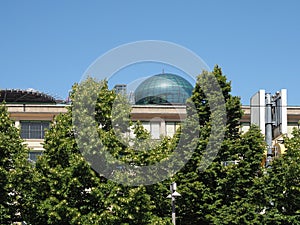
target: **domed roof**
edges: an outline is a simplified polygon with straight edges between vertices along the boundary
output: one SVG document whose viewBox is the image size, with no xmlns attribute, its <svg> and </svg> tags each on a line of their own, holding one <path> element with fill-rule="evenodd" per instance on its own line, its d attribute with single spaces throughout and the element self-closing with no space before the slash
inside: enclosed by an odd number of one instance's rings
<svg viewBox="0 0 300 225">
<path fill-rule="evenodd" d="M 33 89 L 22 90 L 10 89 L 2 89 L 4 90 L 0 90 L 0 102 L 6 101 L 4 102 L 9 103 L 54 103 L 52 104 L 57 103 L 57 100 L 53 97 L 49 95 L 42 93 Z"/>
<path fill-rule="evenodd" d="M 161 74 L 155 75 L 143 81 L 137 88 L 134 93 L 135 97 L 135 104 L 139 105 L 154 104 L 185 104 L 187 98 L 191 96 L 193 90 L 193 86 L 185 79 L 179 76 L 174 74 L 167 73 L 165 74 Z"/>
</svg>

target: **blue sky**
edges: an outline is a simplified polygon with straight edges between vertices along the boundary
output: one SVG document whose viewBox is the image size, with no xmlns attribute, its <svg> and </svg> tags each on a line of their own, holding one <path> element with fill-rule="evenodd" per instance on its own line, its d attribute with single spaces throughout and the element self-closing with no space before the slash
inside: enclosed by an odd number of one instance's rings
<svg viewBox="0 0 300 225">
<path fill-rule="evenodd" d="M 65 0 L 55 1 L 25 0 L 1 0 L 0 5 L 0 88 L 4 89 L 9 88 L 22 89 L 33 88 L 56 96 L 60 98 L 66 98 L 69 90 L 74 82 L 79 82 L 84 72 L 94 60 L 111 49 L 130 42 L 145 40 L 161 40 L 176 43 L 189 49 L 201 57 L 211 69 L 216 64 L 222 67 L 224 73 L 232 83 L 232 94 L 241 96 L 243 104 L 249 104 L 250 97 L 261 88 L 273 93 L 282 88 L 288 88 L 288 105 L 300 105 L 298 90 L 300 86 L 299 70 L 300 58 L 300 1 L 294 0 L 283 1 L 269 0 L 260 1 L 256 0 L 247 1 L 233 0 L 210 0 L 178 1 L 160 0 L 143 1 L 139 0 L 81 1 Z M 153 66 L 153 68 L 136 67 L 135 71 L 139 71 L 141 77 L 147 76 L 161 72 L 161 66 Z M 166 72 L 171 69 L 165 67 Z"/>
</svg>

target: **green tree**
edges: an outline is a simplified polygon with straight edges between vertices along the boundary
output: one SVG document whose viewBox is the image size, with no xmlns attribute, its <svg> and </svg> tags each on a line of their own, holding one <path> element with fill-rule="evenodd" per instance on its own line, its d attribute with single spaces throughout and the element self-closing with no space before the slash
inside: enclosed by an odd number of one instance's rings
<svg viewBox="0 0 300 225">
<path fill-rule="evenodd" d="M 125 124 L 129 122 L 127 108 L 123 107 L 124 111 L 117 109 L 120 113 L 113 120 L 111 115 L 116 94 L 108 89 L 106 80 L 98 82 L 89 78 L 78 85 L 74 85 L 71 97 L 73 101 L 66 114 L 57 116 L 45 138 L 45 151 L 42 157 L 37 161 L 35 169 L 36 174 L 33 182 L 30 199 L 31 205 L 31 213 L 27 215 L 27 221 L 32 224 L 131 224 L 167 224 L 166 220 L 152 213 L 156 206 L 144 187 L 129 187 L 112 182 L 99 173 L 105 167 L 98 157 L 99 147 L 97 140 L 101 140 L 104 149 L 114 156 L 127 162 L 131 160 L 128 155 L 134 151 L 129 149 L 119 135 L 127 131 Z M 89 97 L 94 94 L 98 97 L 92 114 L 93 126 L 82 126 L 80 130 L 74 123 L 74 114 L 80 119 L 84 116 L 82 108 L 89 107 L 92 103 Z M 78 145 L 78 141 L 87 142 L 90 148 L 84 153 Z M 117 173 L 119 168 L 112 168 L 111 173 Z M 92 132 L 93 128 L 97 131 L 95 137 Z M 75 103 L 84 105 L 78 107 L 74 107 Z M 141 130 L 137 128 L 141 137 L 146 136 L 141 134 Z M 117 126 L 117 132 L 112 128 Z M 84 132 L 81 137 L 78 132 Z M 99 164 L 91 166 L 95 162 Z M 95 160 L 89 162 L 87 159 Z M 121 116 L 126 117 L 122 120 Z M 80 94 L 76 94 L 80 90 Z"/>
<path fill-rule="evenodd" d="M 20 137 L 19 130 L 15 126 L 13 121 L 9 118 L 9 114 L 4 103 L 0 104 L 0 224 L 10 224 L 17 221 L 21 222 L 25 206 L 24 199 L 26 196 L 26 189 L 27 191 L 31 180 L 31 166 L 27 159 L 28 159 L 28 149 L 21 143 L 23 142 Z"/>
<path fill-rule="evenodd" d="M 104 200 L 109 191 L 109 185 L 103 185 L 103 181 L 95 173 L 90 167 L 80 153 L 77 147 L 72 128 L 72 120 L 71 113 L 69 110 L 66 114 L 57 116 L 49 131 L 46 135 L 44 148 L 46 149 L 42 157 L 37 161 L 35 169 L 35 174 L 32 185 L 29 201 L 31 205 L 30 210 L 27 215 L 26 221 L 31 224 L 96 224 L 101 222 L 106 217 L 110 218 L 108 206 Z"/>
<path fill-rule="evenodd" d="M 242 135 L 241 137 L 230 144 L 228 143 L 230 155 L 228 155 L 227 165 L 222 167 L 222 177 L 217 178 L 218 183 L 217 188 L 217 200 L 211 207 L 215 210 L 210 216 L 214 224 L 262 224 L 262 215 L 263 207 L 260 203 L 263 199 L 263 187 L 261 184 L 261 180 L 264 168 L 262 166 L 263 155 L 266 148 L 263 136 L 257 126 L 252 126 L 249 131 Z"/>
<path fill-rule="evenodd" d="M 265 177 L 264 182 L 266 200 L 265 203 L 265 219 L 264 224 L 299 224 L 300 220 L 300 179 L 299 175 L 300 171 L 300 129 L 294 129 L 291 138 L 285 138 L 284 143 L 287 149 L 286 153 L 280 157 L 276 158 L 272 163 L 272 165 Z"/>
<path fill-rule="evenodd" d="M 224 103 L 226 104 L 226 115 L 227 127 L 226 136 L 231 137 L 239 136 L 239 131 L 240 119 L 243 113 L 241 107 L 240 97 L 234 96 L 231 95 L 231 82 L 227 80 L 220 67 L 216 65 L 211 73 L 216 80 L 221 89 L 223 96 Z M 211 122 L 211 116 L 212 112 L 210 103 L 208 100 L 207 92 L 211 91 L 213 95 L 217 96 L 217 93 L 213 91 L 215 91 L 215 87 L 213 87 L 214 82 L 211 76 L 205 75 L 209 72 L 204 71 L 203 73 L 199 75 L 191 98 L 199 116 L 199 125 L 204 126 L 210 122 Z"/>
<path fill-rule="evenodd" d="M 211 73 L 217 81 L 221 89 L 227 113 L 224 116 L 217 103 L 223 103 L 214 87 L 214 82 L 212 76 L 209 76 L 208 72 L 204 72 L 199 76 L 191 99 L 197 111 L 199 123 L 199 136 L 198 143 L 192 158 L 185 166 L 174 178 L 177 182 L 182 197 L 177 199 L 178 205 L 178 224 L 224 224 L 239 223 L 237 221 L 242 221 L 241 217 L 250 218 L 258 210 L 255 205 L 248 211 L 239 212 L 239 218 L 231 218 L 233 211 L 238 210 L 239 205 L 244 204 L 244 209 L 247 204 L 251 204 L 248 194 L 256 177 L 261 173 L 261 167 L 262 153 L 264 150 L 263 139 L 258 129 L 253 128 L 246 134 L 241 137 L 239 130 L 239 122 L 242 115 L 241 103 L 239 98 L 231 95 L 231 85 L 222 73 L 220 67 L 216 66 Z M 205 152 L 210 141 L 211 146 L 220 146 L 220 150 L 211 164 L 205 170 L 201 170 L 201 166 L 203 162 L 210 162 L 214 154 L 214 147 L 209 153 Z M 217 120 L 221 124 L 224 117 L 226 121 L 226 126 L 225 131 L 218 127 L 213 128 L 212 121 Z M 233 166 L 225 167 L 223 162 L 239 160 L 239 164 Z M 213 129 L 219 129 L 214 137 L 209 137 Z M 188 115 L 193 115 L 188 111 L 193 109 L 187 107 Z M 225 132 L 224 140 L 222 140 L 221 133 Z M 254 189 L 251 193 L 256 193 Z M 224 220 L 220 219 L 224 216 Z"/>
<path fill-rule="evenodd" d="M 261 205 L 255 204 L 253 196 L 260 194 L 259 186 L 262 173 L 260 165 L 262 153 L 264 149 L 263 140 L 258 129 L 254 127 L 247 133 L 241 136 L 239 132 L 239 121 L 242 115 L 241 104 L 239 98 L 231 95 L 231 86 L 217 65 L 212 72 L 204 72 L 199 76 L 192 96 L 187 103 L 187 119 L 173 138 L 164 137 L 160 143 L 151 142 L 149 133 L 144 130 L 138 121 L 135 125 L 130 121 L 128 108 L 122 98 L 118 99 L 124 107 L 113 106 L 118 96 L 108 89 L 106 80 L 98 82 L 90 78 L 79 85 L 75 85 L 71 96 L 73 101 L 67 114 L 58 116 L 46 136 L 44 156 L 37 162 L 30 198 L 32 213 L 28 214 L 28 221 L 35 224 L 170 224 L 171 207 L 169 201 L 166 197 L 169 193 L 168 187 L 173 180 L 178 183 L 178 191 L 183 195 L 177 199 L 177 224 L 233 224 L 259 221 Z M 153 176 L 160 172 L 173 175 L 170 179 L 148 186 L 131 187 L 117 184 L 103 177 L 102 171 L 109 175 L 122 178 L 123 168 L 113 164 L 108 167 L 102 156 L 108 152 L 117 159 L 135 167 L 154 164 L 167 159 L 170 154 L 174 153 L 175 147 L 181 150 L 176 156 L 181 159 L 188 158 L 190 149 L 195 149 L 192 157 L 176 175 L 172 169 L 177 162 L 167 166 L 166 171 L 153 171 Z M 127 124 L 134 126 L 135 141 L 125 134 L 129 132 Z M 239 160 L 238 164 L 225 167 L 223 162 Z M 215 88 L 215 78 L 221 89 L 222 97 Z M 225 128 L 218 126 L 225 122 Z M 208 145 L 212 151 L 205 151 Z M 231 217 L 235 210 L 236 218 Z M 133 172 L 132 179 L 138 175 Z M 215 155 L 219 146 L 221 150 Z M 87 108 L 90 114 L 86 116 Z M 223 102 L 226 110 L 222 109 Z M 86 147 L 83 152 L 81 146 Z M 213 162 L 206 168 L 213 158 Z M 92 103 L 96 99 L 96 104 Z M 211 136 L 212 131 L 215 135 Z"/>
</svg>

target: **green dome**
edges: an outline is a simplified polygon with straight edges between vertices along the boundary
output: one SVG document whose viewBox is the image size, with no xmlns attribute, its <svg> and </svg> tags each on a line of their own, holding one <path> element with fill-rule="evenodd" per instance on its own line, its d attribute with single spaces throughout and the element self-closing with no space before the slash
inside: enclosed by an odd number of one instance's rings
<svg viewBox="0 0 300 225">
<path fill-rule="evenodd" d="M 135 104 L 139 105 L 154 104 L 185 104 L 187 98 L 191 96 L 193 90 L 193 86 L 185 79 L 177 75 L 173 74 L 159 74 L 151 77 L 143 81 L 137 88 L 134 93 L 135 97 Z"/>
</svg>

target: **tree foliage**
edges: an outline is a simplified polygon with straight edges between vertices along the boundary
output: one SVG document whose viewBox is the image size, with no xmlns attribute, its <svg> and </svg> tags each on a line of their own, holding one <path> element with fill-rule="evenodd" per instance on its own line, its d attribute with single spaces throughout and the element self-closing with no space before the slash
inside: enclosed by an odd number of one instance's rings
<svg viewBox="0 0 300 225">
<path fill-rule="evenodd" d="M 264 189 L 265 196 L 265 200 L 264 205 L 265 205 L 264 216 L 265 224 L 299 224 L 300 220 L 300 175 L 299 177 L 300 169 L 300 129 L 294 129 L 291 138 L 284 138 L 285 145 L 287 149 L 286 153 L 280 157 L 275 159 L 272 163 L 272 167 L 268 171 L 265 177 L 263 185 Z"/>
<path fill-rule="evenodd" d="M 210 217 L 214 224 L 262 224 L 262 217 L 260 213 L 263 209 L 258 203 L 257 205 L 258 200 L 262 198 L 261 191 L 260 180 L 263 175 L 263 168 L 261 164 L 265 148 L 264 139 L 259 130 L 256 126 L 252 126 L 248 132 L 242 135 L 239 139 L 234 141 L 229 148 L 231 155 L 228 161 L 223 163 L 229 163 L 221 168 L 222 173 L 222 177 L 218 177 L 217 192 L 217 201 L 213 204 L 214 212 Z"/>
<path fill-rule="evenodd" d="M 199 137 L 197 147 L 192 158 L 187 164 L 175 177 L 183 197 L 178 199 L 179 211 L 179 216 L 178 220 L 179 224 L 237 224 L 241 223 L 246 224 L 252 224 L 259 215 L 254 201 L 249 196 L 253 197 L 256 190 L 253 190 L 253 186 L 262 174 L 261 162 L 265 148 L 263 138 L 258 129 L 253 126 L 248 133 L 241 135 L 239 131 L 239 124 L 242 114 L 241 104 L 239 98 L 231 95 L 231 86 L 219 67 L 216 65 L 211 74 L 216 78 L 223 94 L 227 115 L 221 115 L 222 111 L 217 112 L 217 118 L 226 118 L 226 130 L 216 127 L 213 129 L 218 129 L 215 137 L 211 138 L 213 116 L 216 112 L 211 110 L 214 107 L 206 94 L 207 87 L 201 85 L 213 83 L 210 76 L 206 76 L 206 72 L 200 75 L 192 96 L 191 98 L 196 107 L 199 118 Z M 208 154 L 206 148 L 211 140 L 216 142 L 220 141 L 220 148 L 218 153 L 209 166 L 203 171 L 200 166 L 202 161 L 211 161 L 210 155 L 214 155 L 212 149 Z M 211 99 L 216 102 L 222 102 L 213 98 L 219 96 L 213 92 Z M 222 132 L 225 132 L 223 141 L 219 136 Z M 209 88 L 214 90 L 213 86 Z"/>
<path fill-rule="evenodd" d="M 22 220 L 22 214 L 25 208 L 27 207 L 23 200 L 26 196 L 28 188 L 31 184 L 31 166 L 27 159 L 28 159 L 28 149 L 21 143 L 23 142 L 20 137 L 19 130 L 15 127 L 14 122 L 9 118 L 9 114 L 4 103 L 0 104 L 0 224 L 9 224 L 13 222 Z"/>
<path fill-rule="evenodd" d="M 45 151 L 42 157 L 37 161 L 35 169 L 36 174 L 31 191 L 31 213 L 27 214 L 26 221 L 33 224 L 132 224 L 140 225 L 147 224 L 167 224 L 166 220 L 158 216 L 153 213 L 155 205 L 151 197 L 147 192 L 145 187 L 131 187 L 118 184 L 108 180 L 96 171 L 91 166 L 80 150 L 76 139 L 77 131 L 73 124 L 74 107 L 71 105 L 68 109 L 67 113 L 56 117 L 50 129 L 46 134 L 44 147 Z M 98 91 L 94 117 L 97 124 L 93 127 L 86 127 L 84 138 L 88 138 L 93 150 L 97 147 L 89 134 L 90 129 L 96 129 L 101 141 L 109 152 L 119 157 L 126 155 L 127 148 L 124 142 L 120 140 L 113 128 L 113 124 L 122 131 L 126 131 L 123 125 L 123 121 L 118 117 L 127 115 L 126 110 L 122 111 L 116 116 L 116 120 L 112 121 L 111 116 L 113 105 L 116 95 L 113 91 L 109 91 L 107 85 L 106 81 L 98 82 L 90 78 L 85 81 L 85 85 L 89 85 L 91 89 Z M 74 97 L 80 86 L 75 84 L 71 97 Z M 136 127 L 137 135 L 142 137 L 146 137 L 140 129 Z M 86 100 L 78 103 L 87 104 Z M 122 159 L 128 161 L 128 156 Z M 89 95 L 91 93 L 80 93 L 83 94 Z"/>
<path fill-rule="evenodd" d="M 130 116 L 130 107 L 126 98 L 108 89 L 107 81 L 97 81 L 91 78 L 73 86 L 71 94 L 72 104 L 68 106 L 67 113 L 57 116 L 46 134 L 44 147 L 45 151 L 35 164 L 29 164 L 27 160 L 28 151 L 19 136 L 19 132 L 10 119 L 5 107 L 0 106 L 0 215 L 1 225 L 23 220 L 30 224 L 127 224 L 139 225 L 148 224 L 171 224 L 171 201 L 165 197 L 169 194 L 169 186 L 173 181 L 177 181 L 178 191 L 182 196 L 176 199 L 177 225 L 206 224 L 299 224 L 300 186 L 299 176 L 300 168 L 300 130 L 294 130 L 293 137 L 284 139 L 288 153 L 274 160 L 270 169 L 264 169 L 261 164 L 266 147 L 264 139 L 258 127 L 252 125 L 247 133 L 240 133 L 240 122 L 242 111 L 239 97 L 231 96 L 231 85 L 219 66 L 215 66 L 212 72 L 204 71 L 198 78 L 192 96 L 187 102 L 187 118 L 173 137 L 162 137 L 159 142 L 152 139 L 150 133 L 145 130 L 140 121 L 132 122 Z M 130 186 L 111 181 L 110 177 L 124 179 L 124 168 L 118 164 L 111 164 L 109 168 L 101 156 L 107 153 L 133 168 L 152 165 L 166 160 L 174 153 L 178 159 L 189 159 L 176 174 L 172 169 L 175 165 L 181 165 L 179 160 L 159 171 L 153 170 L 149 176 L 155 176 L 161 173 L 170 175 L 168 179 L 148 186 Z M 130 178 L 138 177 L 138 173 L 132 173 Z M 221 96 L 216 87 L 216 81 L 221 91 Z M 152 178 L 142 176 L 142 181 Z M 189 155 L 190 150 L 194 150 L 193 154 Z"/>
</svg>

